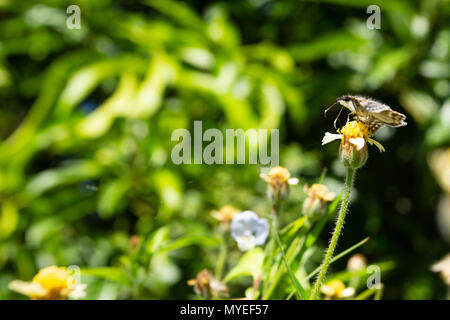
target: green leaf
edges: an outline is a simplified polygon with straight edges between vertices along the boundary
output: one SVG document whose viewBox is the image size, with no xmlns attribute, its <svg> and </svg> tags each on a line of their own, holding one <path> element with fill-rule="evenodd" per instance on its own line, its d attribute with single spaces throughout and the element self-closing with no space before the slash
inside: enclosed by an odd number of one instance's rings
<svg viewBox="0 0 450 320">
<path fill-rule="evenodd" d="M 242 276 L 252 276 L 254 280 L 261 275 L 262 271 L 262 266 L 264 255 L 263 249 L 257 247 L 245 253 L 241 258 L 237 265 L 228 273 L 224 279 L 224 282 L 229 282 L 229 281 Z"/>
<path fill-rule="evenodd" d="M 148 253 L 153 254 L 157 252 L 163 247 L 165 242 L 168 241 L 169 237 L 169 230 L 168 226 L 163 226 L 152 233 L 145 247 Z"/>
<path fill-rule="evenodd" d="M 110 181 L 104 187 L 100 188 L 99 198 L 97 206 L 100 217 L 106 218 L 110 217 L 123 208 L 125 195 L 129 188 L 129 181 L 122 178 Z"/>
<path fill-rule="evenodd" d="M 366 300 L 372 296 L 375 293 L 379 290 L 382 290 L 376 287 L 373 287 L 364 291 L 354 298 L 354 300 Z"/>
<path fill-rule="evenodd" d="M 364 239 L 351 247 L 345 250 L 334 257 L 332 258 L 330 264 L 338 260 L 349 253 L 353 251 L 367 242 L 370 238 L 368 237 Z M 318 267 L 306 277 L 306 279 L 310 279 L 320 271 L 320 266 Z"/>
<path fill-rule="evenodd" d="M 356 277 L 370 276 L 371 274 L 368 269 L 370 266 L 366 267 L 368 268 L 363 268 L 358 270 L 350 271 L 345 271 L 333 274 L 328 277 L 328 280 L 336 279 L 340 279 L 342 281 L 348 281 L 353 278 Z M 372 263 L 371 266 L 375 265 L 380 268 L 380 272 L 385 272 L 394 269 L 395 265 L 396 264 L 392 261 L 388 261 L 384 262 Z"/>
<path fill-rule="evenodd" d="M 4 239 L 10 236 L 16 229 L 18 225 L 19 221 L 19 216 L 18 207 L 16 203 L 11 201 L 6 200 L 1 204 L 0 213 L 0 239 Z"/>
<path fill-rule="evenodd" d="M 382 10 L 393 11 L 397 11 L 405 13 L 411 12 L 413 11 L 411 7 L 407 1 L 399 0 L 392 0 L 388 1 L 382 0 L 303 0 L 307 2 L 324 3 L 335 4 L 350 7 L 366 8 L 372 5 L 378 5 Z"/>
<path fill-rule="evenodd" d="M 356 50 L 366 44 L 366 40 L 357 37 L 349 32 L 341 31 L 335 31 L 320 35 L 319 35 L 311 42 L 293 46 L 289 48 L 289 52 L 296 61 L 301 62 L 307 62 L 321 59 L 334 52 L 348 50 Z"/>
<path fill-rule="evenodd" d="M 90 160 L 74 160 L 67 165 L 56 169 L 44 170 L 39 173 L 29 181 L 25 188 L 27 193 L 33 196 L 39 196 L 49 190 L 58 186 L 74 184 L 84 180 L 93 179 L 97 178 L 101 174 L 102 170 L 101 166 L 97 162 Z"/>
<path fill-rule="evenodd" d="M 218 246 L 222 243 L 220 238 L 216 238 L 205 236 L 199 235 L 195 235 L 193 236 L 187 236 L 176 240 L 163 247 L 159 250 L 158 249 L 158 253 L 165 252 L 173 251 L 173 250 L 192 245 L 213 246 Z"/>
<path fill-rule="evenodd" d="M 281 235 L 283 238 L 286 237 L 288 238 L 292 236 L 300 230 L 304 224 L 306 220 L 306 217 L 304 216 L 295 220 L 291 223 L 284 227 L 282 231 L 281 230 Z"/>
<path fill-rule="evenodd" d="M 115 282 L 126 285 L 129 285 L 131 282 L 129 277 L 127 274 L 123 269 L 110 267 L 100 267 L 98 268 L 85 268 L 81 269 L 81 274 L 84 275 L 93 276 L 106 279 Z"/>
<path fill-rule="evenodd" d="M 401 69 L 408 65 L 413 55 L 413 50 L 409 47 L 406 47 L 386 52 L 376 60 L 370 72 L 366 75 L 365 80 L 366 85 L 369 89 L 373 90 L 378 88 L 385 83 L 392 80 Z"/>
</svg>

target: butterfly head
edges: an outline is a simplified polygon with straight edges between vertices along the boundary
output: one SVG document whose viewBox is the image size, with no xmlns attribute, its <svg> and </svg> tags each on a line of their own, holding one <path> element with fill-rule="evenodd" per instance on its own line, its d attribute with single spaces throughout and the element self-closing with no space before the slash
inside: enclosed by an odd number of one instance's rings
<svg viewBox="0 0 450 320">
<path fill-rule="evenodd" d="M 356 110 L 353 102 L 355 98 L 352 96 L 348 95 L 344 95 L 344 96 L 339 97 L 336 102 L 340 104 L 348 109 L 352 112 L 355 112 Z"/>
</svg>

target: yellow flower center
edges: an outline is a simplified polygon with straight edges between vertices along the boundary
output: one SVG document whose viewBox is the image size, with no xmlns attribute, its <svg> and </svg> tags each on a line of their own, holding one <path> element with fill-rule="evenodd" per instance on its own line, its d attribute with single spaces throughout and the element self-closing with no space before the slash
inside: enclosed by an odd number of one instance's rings
<svg viewBox="0 0 450 320">
<path fill-rule="evenodd" d="M 345 289 L 345 287 L 344 283 L 340 280 L 332 280 L 326 285 L 333 289 L 335 295 L 340 296 Z"/>
<path fill-rule="evenodd" d="M 73 285 L 75 281 L 73 277 L 67 272 L 66 268 L 62 267 L 50 266 L 39 271 L 35 276 L 32 281 L 38 283 L 45 289 L 51 292 L 60 294 L 68 289 Z"/>
<path fill-rule="evenodd" d="M 337 131 L 343 135 L 342 141 L 347 140 L 350 138 L 364 138 L 364 140 L 367 140 L 371 135 L 367 126 L 367 125 L 358 121 L 349 121 L 351 122 L 347 122 L 345 126 L 341 128 L 341 129 Z"/>
<path fill-rule="evenodd" d="M 289 171 L 286 168 L 279 166 L 271 169 L 268 175 L 271 180 L 281 183 L 283 183 L 287 182 L 290 176 L 290 175 Z"/>
<path fill-rule="evenodd" d="M 222 207 L 219 211 L 214 211 L 212 212 L 212 216 L 221 222 L 225 224 L 230 224 L 234 217 L 238 212 L 233 206 L 227 205 Z"/>
<path fill-rule="evenodd" d="M 306 188 L 309 197 L 314 198 L 316 198 L 324 202 L 333 200 L 335 196 L 335 194 L 328 191 L 328 189 L 325 185 L 319 184 L 313 184 L 310 188 Z"/>
</svg>

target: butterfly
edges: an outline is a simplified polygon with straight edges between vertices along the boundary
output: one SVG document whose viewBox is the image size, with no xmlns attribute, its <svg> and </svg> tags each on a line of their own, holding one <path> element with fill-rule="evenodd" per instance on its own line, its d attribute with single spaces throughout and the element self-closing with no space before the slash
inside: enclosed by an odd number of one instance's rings
<svg viewBox="0 0 450 320">
<path fill-rule="evenodd" d="M 326 110 L 325 113 L 337 103 L 350 110 L 350 115 L 352 115 L 359 121 L 368 125 L 369 132 L 372 134 L 377 130 L 384 125 L 387 125 L 393 127 L 399 127 L 407 125 L 405 121 L 406 117 L 404 114 L 393 110 L 387 105 L 374 99 L 366 97 L 349 95 L 345 95 L 338 98 L 335 103 Z M 336 118 L 335 125 L 336 125 Z"/>
</svg>

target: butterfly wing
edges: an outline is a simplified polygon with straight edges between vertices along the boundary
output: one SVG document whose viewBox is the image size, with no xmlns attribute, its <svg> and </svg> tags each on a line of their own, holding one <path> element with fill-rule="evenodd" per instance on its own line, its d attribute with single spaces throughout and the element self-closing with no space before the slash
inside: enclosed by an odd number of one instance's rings
<svg viewBox="0 0 450 320">
<path fill-rule="evenodd" d="M 375 132 L 377 130 L 385 124 L 385 123 L 376 119 L 372 118 L 368 121 L 367 126 L 368 124 L 368 129 L 371 135 L 373 135 Z"/>
<path fill-rule="evenodd" d="M 357 101 L 358 109 L 361 113 L 368 113 L 369 117 L 369 126 L 371 126 L 371 122 L 374 122 L 373 127 L 377 129 L 382 126 L 378 122 L 394 127 L 406 126 L 404 125 L 408 124 L 403 120 L 407 119 L 405 115 L 399 112 L 393 110 L 388 106 L 378 101 L 361 97 L 357 97 Z"/>
<path fill-rule="evenodd" d="M 407 118 L 404 114 L 388 109 L 390 110 L 385 110 L 375 113 L 376 112 L 371 113 L 371 116 L 377 120 L 382 122 L 387 125 L 394 127 L 399 127 L 404 126 L 407 124 L 404 120 Z"/>
</svg>

